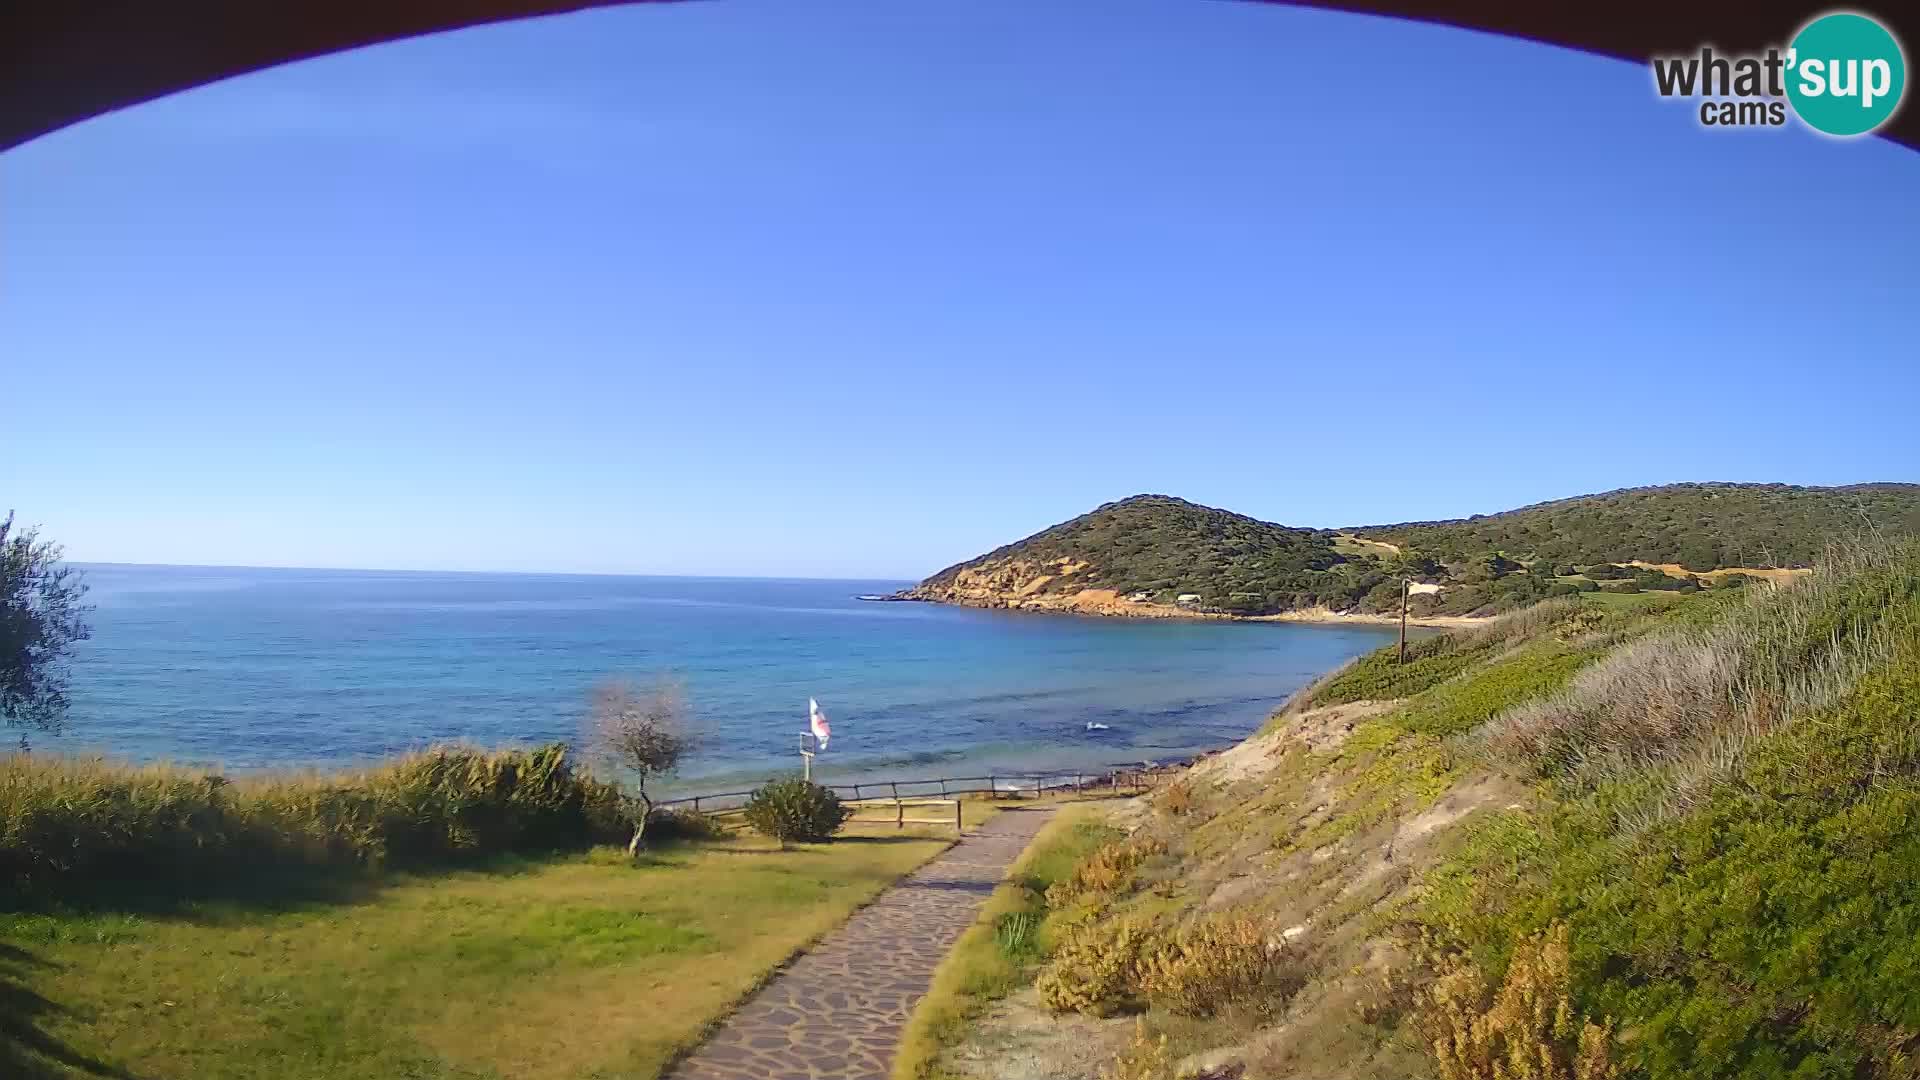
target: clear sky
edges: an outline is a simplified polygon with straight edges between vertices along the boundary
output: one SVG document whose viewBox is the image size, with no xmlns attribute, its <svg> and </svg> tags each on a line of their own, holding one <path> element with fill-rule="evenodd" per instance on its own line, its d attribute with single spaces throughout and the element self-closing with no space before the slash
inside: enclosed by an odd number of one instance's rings
<svg viewBox="0 0 1920 1080">
<path fill-rule="evenodd" d="M 1286 523 L 1321 526 L 1462 515 L 1620 486 L 1702 479 L 1835 483 L 1920 477 L 1920 155 L 1879 140 L 1832 142 L 1802 130 L 1706 132 L 1637 65 L 1457 30 L 1276 6 L 1191 0 L 720 1 L 599 11 L 400 42 L 242 77 L 87 122 L 0 155 L 0 501 L 89 561 L 913 578 L 1114 498 L 1160 491 Z"/>
</svg>

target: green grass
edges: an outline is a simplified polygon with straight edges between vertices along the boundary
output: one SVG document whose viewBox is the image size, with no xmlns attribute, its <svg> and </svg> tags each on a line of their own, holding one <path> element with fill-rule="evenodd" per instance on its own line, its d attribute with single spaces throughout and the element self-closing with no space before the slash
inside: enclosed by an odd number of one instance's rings
<svg viewBox="0 0 1920 1080">
<path fill-rule="evenodd" d="M 197 901 L 16 905 L 0 910 L 0 1076 L 19 1079 L 115 1075 L 192 1080 L 318 1080 L 351 1077 L 465 1080 L 651 1077 L 790 954 L 840 923 L 856 907 L 946 846 L 931 835 L 891 835 L 774 850 L 768 841 L 741 839 L 669 848 L 632 865 L 617 848 L 546 859 L 500 861 L 442 875 L 262 880 L 249 895 Z"/>
<path fill-rule="evenodd" d="M 1415 732 L 1441 736 L 1461 734 L 1474 729 L 1506 709 L 1563 687 L 1581 667 L 1602 655 L 1596 650 L 1571 651 L 1553 643 L 1524 648 L 1509 658 L 1480 667 L 1472 673 L 1428 690 L 1391 716 L 1395 722 Z"/>
<path fill-rule="evenodd" d="M 1684 594 L 1665 591 L 1645 591 L 1633 593 L 1605 591 L 1579 593 L 1580 600 L 1584 603 L 1603 610 L 1622 611 L 1636 611 L 1670 606 L 1680 601 Z"/>
<path fill-rule="evenodd" d="M 893 1070 L 894 1080 L 930 1080 L 941 1075 L 936 1062 L 941 1049 L 961 1039 L 973 1018 L 993 1002 L 1028 984 L 1035 965 L 1053 945 L 1044 895 L 1048 886 L 1071 876 L 1077 863 L 1094 849 L 1124 834 L 1098 821 L 1088 809 L 1067 808 L 1041 831 L 1014 865 L 1007 880 L 987 899 L 975 923 L 965 932 L 936 971 L 927 995 L 920 1001 L 904 1032 Z"/>
</svg>

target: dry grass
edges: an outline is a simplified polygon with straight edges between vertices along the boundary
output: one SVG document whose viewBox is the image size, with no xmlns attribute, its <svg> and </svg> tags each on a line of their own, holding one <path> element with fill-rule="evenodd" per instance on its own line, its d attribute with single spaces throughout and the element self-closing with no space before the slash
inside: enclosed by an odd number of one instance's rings
<svg viewBox="0 0 1920 1080">
<path fill-rule="evenodd" d="M 1887 662 L 1902 630 L 1893 620 L 1920 596 L 1920 543 L 1872 541 L 1834 550 L 1816 571 L 1792 586 L 1754 589 L 1741 606 L 1710 625 L 1678 627 L 1628 644 L 1578 674 L 1565 691 L 1511 709 L 1486 726 L 1484 742 L 1496 755 L 1545 775 L 1591 780 L 1642 772 L 1659 777 L 1656 793 L 1641 811 L 1659 817 L 1684 808 L 1738 763 L 1747 745 L 1795 718 L 1828 706 L 1852 689 L 1864 673 Z"/>
<path fill-rule="evenodd" d="M 1808 568 L 1757 568 L 1743 567 L 1721 568 L 1704 571 L 1690 571 L 1676 563 L 1652 563 L 1639 560 L 1632 560 L 1622 564 L 1638 568 L 1655 570 L 1677 579 L 1698 578 L 1711 582 L 1733 575 L 1740 575 L 1777 584 L 1787 583 L 1813 572 Z"/>
</svg>

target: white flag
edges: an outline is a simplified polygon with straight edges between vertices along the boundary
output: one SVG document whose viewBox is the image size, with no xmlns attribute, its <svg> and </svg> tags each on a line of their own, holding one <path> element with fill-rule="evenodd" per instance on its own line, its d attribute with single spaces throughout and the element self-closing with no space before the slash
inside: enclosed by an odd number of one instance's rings
<svg viewBox="0 0 1920 1080">
<path fill-rule="evenodd" d="M 811 733 L 816 737 L 819 750 L 826 749 L 830 735 L 830 728 L 827 716 L 819 707 L 816 700 L 809 698 L 809 721 Z"/>
<path fill-rule="evenodd" d="M 1442 591 L 1443 586 L 1436 584 L 1409 582 L 1408 587 L 1408 595 L 1438 594 Z"/>
</svg>

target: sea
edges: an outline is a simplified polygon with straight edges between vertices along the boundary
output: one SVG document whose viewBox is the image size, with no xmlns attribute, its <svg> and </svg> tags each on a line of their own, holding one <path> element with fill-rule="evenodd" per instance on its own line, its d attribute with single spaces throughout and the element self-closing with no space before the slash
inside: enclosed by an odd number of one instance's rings
<svg viewBox="0 0 1920 1080">
<path fill-rule="evenodd" d="M 1216 621 L 1135 620 L 987 611 L 921 603 L 860 601 L 859 594 L 888 594 L 909 582 L 279 569 L 81 564 L 96 611 L 71 667 L 71 711 L 63 734 L 35 737 L 34 750 L 175 763 L 229 772 L 352 765 L 445 741 L 519 746 L 578 738 L 591 687 L 606 679 L 679 685 L 699 744 L 670 785 L 677 793 L 728 790 L 797 768 L 810 696 L 831 716 L 832 738 L 813 766 L 823 782 L 1096 769 L 1183 757 L 1242 739 L 1294 691 L 1325 671 L 1391 640 L 1391 629 Z"/>
</svg>

